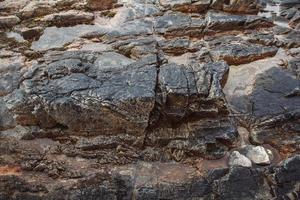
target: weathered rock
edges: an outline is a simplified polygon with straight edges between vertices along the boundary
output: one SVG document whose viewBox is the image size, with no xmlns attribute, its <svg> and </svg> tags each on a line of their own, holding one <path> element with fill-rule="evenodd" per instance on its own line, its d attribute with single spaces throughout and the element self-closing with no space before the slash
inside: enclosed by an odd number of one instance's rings
<svg viewBox="0 0 300 200">
<path fill-rule="evenodd" d="M 59 28 L 55 27 L 50 27 L 45 29 L 43 34 L 39 39 L 38 41 L 34 41 L 32 44 L 31 49 L 35 50 L 36 51 L 45 51 L 51 49 L 59 49 L 63 48 L 66 44 L 70 43 L 81 36 L 82 35 L 96 31 L 100 31 L 103 35 L 107 32 L 105 28 L 97 27 L 99 26 L 89 25 L 77 25 L 73 27 L 63 27 Z"/>
<path fill-rule="evenodd" d="M 278 49 L 274 47 L 268 47 L 260 45 L 256 45 L 246 42 L 242 41 L 242 40 L 234 42 L 230 42 L 226 43 L 226 38 L 223 40 L 218 40 L 223 42 L 222 44 L 218 44 L 215 49 L 213 48 L 211 52 L 212 58 L 216 61 L 224 60 L 225 61 L 230 65 L 234 65 L 243 64 L 251 62 L 268 57 L 274 56 L 277 52 Z M 213 41 L 211 45 L 211 46 L 215 46 L 214 41 Z"/>
<path fill-rule="evenodd" d="M 12 27 L 20 22 L 20 20 L 17 16 L 13 15 L 11 16 L 0 16 L 0 28 L 12 28 Z"/>
<path fill-rule="evenodd" d="M 66 127 L 70 133 L 97 135 L 110 133 L 110 135 L 117 134 L 126 134 L 144 137 L 147 131 L 146 145 L 162 144 L 168 148 L 182 150 L 189 154 L 202 155 L 221 156 L 225 149 L 233 145 L 237 135 L 235 127 L 227 117 L 228 113 L 221 89 L 223 78 L 229 69 L 225 63 L 210 63 L 205 65 L 193 64 L 186 66 L 180 66 L 173 64 L 159 66 L 159 62 L 155 55 L 146 57 L 136 62 L 116 53 L 105 53 L 101 55 L 76 52 L 60 55 L 55 55 L 46 61 L 47 65 L 35 66 L 36 75 L 32 76 L 25 74 L 26 78 L 21 85 L 22 90 L 15 91 L 15 95 L 23 97 L 17 102 L 14 95 L 8 100 L 10 109 L 16 116 L 17 123 L 24 125 L 37 125 L 47 128 L 53 128 L 59 125 Z M 182 149 L 175 144 L 181 136 L 187 146 Z M 155 131 L 148 129 L 149 125 L 155 127 Z M 160 67 L 158 76 L 156 67 Z M 155 93 L 157 89 L 161 93 Z M 178 123 L 177 127 L 172 124 Z M 184 122 L 179 126 L 180 121 Z M 187 119 L 191 117 L 191 122 Z"/>
<path fill-rule="evenodd" d="M 286 45 L 287 47 L 292 48 L 300 47 L 300 41 L 299 37 L 300 35 L 300 31 L 296 31 L 294 30 L 290 32 L 287 35 L 280 38 L 282 42 L 283 41 Z"/>
<path fill-rule="evenodd" d="M 107 38 L 115 38 L 129 36 L 148 35 L 152 34 L 153 32 L 153 24 L 152 22 L 147 20 L 142 19 L 140 20 L 129 21 L 125 23 L 124 23 L 112 30 L 108 31 L 108 32 L 106 35 Z"/>
<path fill-rule="evenodd" d="M 87 8 L 89 8 L 91 10 L 105 10 L 113 8 L 113 5 L 117 3 L 117 0 L 87 0 Z"/>
<path fill-rule="evenodd" d="M 187 164 L 174 163 L 140 162 L 131 165 L 115 166 L 99 170 L 87 165 L 87 159 L 83 160 L 79 160 L 68 158 L 63 159 L 66 162 L 49 162 L 35 151 L 31 151 L 31 161 L 35 159 L 40 159 L 36 169 L 48 169 L 47 165 L 40 163 L 46 163 L 56 169 L 58 173 L 64 174 L 65 178 L 70 177 L 66 176 L 75 167 L 77 167 L 72 180 L 67 183 L 55 178 L 48 180 L 43 176 L 40 175 L 43 171 L 38 172 L 34 180 L 29 180 L 23 173 L 28 173 L 17 167 L 8 166 L 0 168 L 2 173 L 1 179 L 0 190 L 1 198 L 8 199 L 15 199 L 19 198 L 32 199 L 55 199 L 59 198 L 68 199 L 96 199 L 99 197 L 102 199 L 116 199 L 120 197 L 127 199 L 135 198 L 138 199 L 157 199 L 161 198 L 184 199 L 192 200 L 196 198 L 215 199 L 257 199 L 284 198 L 296 196 L 298 192 L 299 174 L 299 156 L 295 156 L 284 161 L 281 165 L 270 168 L 259 168 L 253 169 L 240 167 L 217 169 L 211 169 L 206 173 L 200 175 L 198 170 Z M 1 151 L 1 155 L 5 155 L 9 152 L 6 145 L 1 144 L 1 150 L 6 148 L 6 151 Z M 80 178 L 74 176 L 80 171 L 83 172 Z M 71 161 L 81 167 L 69 165 Z M 16 197 L 9 196 L 13 190 L 15 193 Z"/>
<path fill-rule="evenodd" d="M 248 35 L 249 39 L 246 41 L 250 41 L 249 42 L 263 45 L 268 46 L 276 46 L 278 47 L 282 45 L 282 42 L 276 39 L 274 35 L 270 33 L 263 33 L 255 32 Z"/>
<path fill-rule="evenodd" d="M 46 117 L 50 118 L 74 131 L 93 134 L 98 132 L 107 133 L 122 132 L 135 133 L 140 136 L 148 124 L 148 118 L 154 104 L 154 90 L 156 82 L 156 75 L 155 60 L 149 60 L 150 63 L 145 63 L 148 67 L 141 68 L 138 63 L 125 69 L 129 62 L 124 62 L 125 66 L 116 65 L 113 63 L 109 66 L 102 60 L 97 61 L 95 56 L 91 55 L 86 55 L 96 59 L 89 62 L 83 61 L 85 54 L 81 59 L 72 59 L 72 53 L 71 57 L 49 64 L 43 71 L 40 78 L 36 80 L 27 80 L 23 82 L 25 91 L 32 95 L 37 94 L 42 95 L 40 99 L 30 95 L 28 101 L 37 101 L 35 107 L 37 116 L 40 114 L 46 114 Z M 44 72 L 48 80 L 46 85 L 42 77 Z M 39 106 L 37 102 L 44 103 Z M 109 57 L 111 54 L 104 54 Z M 54 94 L 60 94 L 59 97 Z M 134 100 L 135 104 L 131 104 Z M 126 119 L 122 118 L 126 115 Z M 73 110 L 70 114 L 70 109 Z"/>
<path fill-rule="evenodd" d="M 27 4 L 30 2 L 27 0 L 13 1 L 9 1 L 3 0 L 5 1 L 0 1 L 0 6 L 1 16 L 3 12 L 3 15 L 11 15 L 15 14 Z"/>
<path fill-rule="evenodd" d="M 228 1 L 222 0 L 212 0 L 211 6 L 213 9 L 222 10 L 227 12 L 238 13 L 257 13 L 259 10 L 258 2 L 255 0 L 232 0 Z"/>
<path fill-rule="evenodd" d="M 232 12 L 249 13 L 257 13 L 259 9 L 258 5 L 256 0 L 252 1 L 254 0 L 232 0 L 228 3 L 224 2 L 223 9 L 224 11 L 228 12 Z"/>
<path fill-rule="evenodd" d="M 171 8 L 172 10 L 184 12 L 193 12 L 197 13 L 206 12 L 210 4 L 210 1 L 208 0 L 198 0 L 194 1 L 190 0 L 178 0 L 174 1 L 170 0 L 161 0 L 160 3 L 163 6 L 167 8 Z"/>
<path fill-rule="evenodd" d="M 298 27 L 297 26 L 300 22 L 300 11 L 297 11 L 294 15 L 290 20 L 289 25 L 294 28 Z"/>
<path fill-rule="evenodd" d="M 21 13 L 21 17 L 22 19 L 26 19 L 34 17 L 38 17 L 52 13 L 53 11 L 52 4 L 51 6 L 50 2 L 45 2 L 31 1 L 19 12 Z"/>
<path fill-rule="evenodd" d="M 196 38 L 203 37 L 203 31 L 206 25 L 206 21 L 204 19 L 198 18 L 191 18 L 190 16 L 178 13 L 173 13 L 171 14 L 167 14 L 163 16 L 159 17 L 155 19 L 154 28 L 154 30 L 160 34 L 164 34 L 165 37 L 171 37 L 175 36 L 179 37 L 183 36 L 198 37 Z"/>
<path fill-rule="evenodd" d="M 238 152 L 239 151 L 233 151 L 230 156 L 229 159 L 229 164 L 230 166 L 234 166 L 251 167 L 252 165 L 251 160 L 246 157 Z"/>
<path fill-rule="evenodd" d="M 0 127 L 0 200 L 35 199 L 68 199 L 72 200 L 83 199 L 162 199 L 189 200 L 202 199 L 229 200 L 296 199 L 300 196 L 299 185 L 299 161 L 300 133 L 299 102 L 300 90 L 298 62 L 300 41 L 297 4 L 287 6 L 289 10 L 263 0 L 85 0 L 0 0 Z M 246 156 L 247 152 L 253 163 Z"/>
<path fill-rule="evenodd" d="M 41 27 L 35 27 L 33 28 L 23 28 L 17 31 L 23 36 L 23 38 L 26 40 L 37 40 L 39 38 L 43 31 L 43 28 Z"/>
<path fill-rule="evenodd" d="M 12 58 L 2 59 L 2 63 L 0 63 L 0 97 L 3 96 L 4 96 L 10 93 L 15 89 L 18 88 L 20 80 L 21 74 L 20 72 L 22 67 L 23 67 L 22 58 L 18 59 L 15 57 Z"/>
<path fill-rule="evenodd" d="M 91 23 L 94 19 L 94 15 L 91 13 L 73 10 L 70 10 L 66 12 L 65 11 L 58 13 L 47 15 L 42 18 L 42 21 L 46 22 L 49 26 L 69 26 L 79 24 L 87 23 Z"/>
<path fill-rule="evenodd" d="M 211 11 L 207 13 L 206 19 L 207 23 L 206 32 L 221 32 L 235 30 L 239 30 L 256 28 L 263 27 L 268 27 L 272 26 L 272 22 L 269 20 L 265 18 L 257 16 L 249 15 L 233 15 L 221 12 L 217 12 Z"/>
<path fill-rule="evenodd" d="M 158 53 L 157 44 L 158 43 L 155 38 L 151 37 L 145 37 L 147 38 L 131 39 L 119 41 L 115 41 L 117 42 L 113 43 L 113 47 L 124 55 L 126 55 L 129 57 L 138 59 L 148 55 L 155 54 L 157 54 Z"/>
<path fill-rule="evenodd" d="M 148 1 L 144 1 L 138 0 L 136 1 L 131 1 L 127 2 L 126 6 L 132 9 L 135 18 L 139 18 L 143 17 L 159 15 L 161 12 L 158 5 L 155 5 L 155 2 Z"/>
<path fill-rule="evenodd" d="M 158 108 L 160 115 L 155 117 L 161 122 L 152 124 L 157 128 L 149 134 L 149 144 L 164 144 L 169 143 L 167 148 L 193 155 L 204 155 L 216 157 L 222 156 L 224 152 L 223 148 L 226 148 L 234 143 L 237 137 L 237 133 L 236 129 L 232 124 L 230 120 L 226 117 L 228 113 L 221 90 L 221 83 L 229 67 L 223 62 L 217 63 L 209 63 L 204 65 L 200 65 L 195 63 L 191 63 L 187 66 L 172 64 L 172 63 L 161 66 L 158 79 L 160 87 L 159 101 Z M 186 120 L 187 118 L 195 119 L 190 121 Z M 208 105 L 204 109 L 203 105 Z"/>
<path fill-rule="evenodd" d="M 183 54 L 187 52 L 194 52 L 198 50 L 196 49 L 191 47 L 190 44 L 190 40 L 186 38 L 177 38 L 173 40 L 162 41 L 160 44 L 159 42 L 159 44 L 164 52 L 169 53 L 175 55 L 179 55 Z"/>
<path fill-rule="evenodd" d="M 12 128 L 16 126 L 15 121 L 14 122 L 13 116 L 9 111 L 9 110 L 6 106 L 5 102 L 2 97 L 1 99 L 0 97 L 0 131 L 7 129 Z"/>
<path fill-rule="evenodd" d="M 284 161 L 283 161 L 282 165 L 278 170 L 278 172 L 276 169 L 275 179 L 277 183 L 278 187 L 278 188 L 274 189 L 274 192 L 278 198 L 288 198 L 286 197 L 293 198 L 298 198 L 299 193 L 299 189 L 298 185 L 300 180 L 299 179 L 299 169 L 298 167 L 300 163 L 300 159 L 299 155 L 292 157 Z"/>
<path fill-rule="evenodd" d="M 22 36 L 23 35 L 18 34 L 20 33 L 12 32 L 8 32 L 6 35 L 6 36 L 8 39 L 12 39 L 17 42 L 20 43 L 26 42 Z"/>
<path fill-rule="evenodd" d="M 178 14 L 180 13 L 176 14 L 165 15 L 157 18 L 154 25 L 154 29 L 159 33 L 163 33 L 181 28 L 182 29 L 186 28 L 190 25 L 191 21 L 191 19 L 189 16 L 182 14 Z"/>
<path fill-rule="evenodd" d="M 298 77 L 299 80 L 300 78 L 300 58 L 294 58 L 288 61 L 288 66 L 287 66 L 290 71 Z"/>
<path fill-rule="evenodd" d="M 225 90 L 226 97 L 233 111 L 239 115 L 241 119 L 246 121 L 247 127 L 249 127 L 251 141 L 260 144 L 267 143 L 277 148 L 283 153 L 289 153 L 297 151 L 299 131 L 298 125 L 299 121 L 299 103 L 298 96 L 294 95 L 289 96 L 300 84 L 298 80 L 286 70 L 285 70 L 277 66 L 281 58 L 285 58 L 285 56 L 280 53 L 278 55 L 271 59 L 260 60 L 250 64 L 232 67 Z"/>
<path fill-rule="evenodd" d="M 289 20 L 294 17 L 295 14 L 297 13 L 298 9 L 294 7 L 288 9 L 284 9 L 284 10 L 280 12 L 280 16 L 284 17 Z"/>
<path fill-rule="evenodd" d="M 214 192 L 217 194 L 217 199 L 224 200 L 252 199 L 268 199 L 272 197 L 270 192 L 269 187 L 266 183 L 263 177 L 263 172 L 260 170 L 245 168 L 232 168 L 227 175 L 223 177 L 216 181 L 215 182 Z"/>
<path fill-rule="evenodd" d="M 116 69 L 120 68 L 125 67 L 130 64 L 134 63 L 134 60 L 128 58 L 120 54 L 118 54 L 113 52 L 110 52 L 106 53 L 101 54 L 103 55 L 98 56 L 95 62 L 93 63 L 101 70 L 109 70 Z"/>
<path fill-rule="evenodd" d="M 260 146 L 246 146 L 243 150 L 244 153 L 246 157 L 250 159 L 253 163 L 260 165 L 270 164 L 271 162 L 270 153 L 267 153 L 267 151 L 264 147 Z"/>
</svg>

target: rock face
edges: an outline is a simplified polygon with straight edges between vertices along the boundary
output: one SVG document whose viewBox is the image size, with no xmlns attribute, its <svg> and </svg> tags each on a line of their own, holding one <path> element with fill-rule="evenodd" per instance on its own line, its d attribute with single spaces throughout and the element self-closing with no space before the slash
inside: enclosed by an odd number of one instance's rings
<svg viewBox="0 0 300 200">
<path fill-rule="evenodd" d="M 0 0 L 0 184 L 0 200 L 21 199 L 68 199 L 72 200 L 87 199 L 171 199 L 186 200 L 199 199 L 226 200 L 243 199 L 247 200 L 276 199 L 298 199 L 300 192 L 299 123 L 300 95 L 299 68 L 300 52 L 298 7 L 287 8 L 272 18 L 267 18 L 268 12 L 263 13 L 271 4 L 264 8 L 264 1 L 242 0 L 129 0 L 53 0 L 49 1 L 27 0 Z"/>
</svg>

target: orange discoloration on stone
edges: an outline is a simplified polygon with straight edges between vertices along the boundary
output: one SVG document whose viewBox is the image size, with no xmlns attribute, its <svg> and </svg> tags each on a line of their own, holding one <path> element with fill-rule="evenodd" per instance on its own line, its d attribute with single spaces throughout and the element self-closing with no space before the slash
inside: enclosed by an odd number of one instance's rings
<svg viewBox="0 0 300 200">
<path fill-rule="evenodd" d="M 21 173 L 21 168 L 18 166 L 9 166 L 5 165 L 7 166 L 0 166 L 0 176 L 11 175 L 20 175 Z"/>
</svg>

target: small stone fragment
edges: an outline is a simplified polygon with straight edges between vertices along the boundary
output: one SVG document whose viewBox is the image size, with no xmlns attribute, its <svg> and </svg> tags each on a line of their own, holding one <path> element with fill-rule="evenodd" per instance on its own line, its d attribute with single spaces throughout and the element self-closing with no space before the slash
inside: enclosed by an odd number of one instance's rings
<svg viewBox="0 0 300 200">
<path fill-rule="evenodd" d="M 252 165 L 251 160 L 249 159 L 245 156 L 241 154 L 237 151 L 233 151 L 230 156 L 229 159 L 229 165 L 232 166 L 236 166 L 251 167 Z"/>
<path fill-rule="evenodd" d="M 272 163 L 271 162 L 270 157 L 268 153 L 264 147 L 260 146 L 255 146 L 257 147 L 251 146 L 247 146 L 245 149 L 245 153 L 246 157 L 250 159 L 253 163 L 260 165 L 264 165 Z"/>
</svg>

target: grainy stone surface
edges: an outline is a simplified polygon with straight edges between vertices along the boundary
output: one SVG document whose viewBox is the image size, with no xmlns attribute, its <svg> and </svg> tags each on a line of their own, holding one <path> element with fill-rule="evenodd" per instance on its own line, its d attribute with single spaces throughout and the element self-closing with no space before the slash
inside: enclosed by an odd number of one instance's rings
<svg viewBox="0 0 300 200">
<path fill-rule="evenodd" d="M 229 161 L 229 165 L 232 166 L 251 167 L 252 167 L 252 164 L 250 159 L 241 154 L 237 151 L 233 151 L 230 156 Z"/>
</svg>

